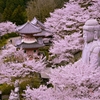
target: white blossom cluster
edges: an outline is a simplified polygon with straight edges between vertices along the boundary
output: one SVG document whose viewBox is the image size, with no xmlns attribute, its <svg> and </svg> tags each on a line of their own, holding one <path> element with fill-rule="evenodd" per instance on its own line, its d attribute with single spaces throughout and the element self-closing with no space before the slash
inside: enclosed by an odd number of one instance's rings
<svg viewBox="0 0 100 100">
<path fill-rule="evenodd" d="M 94 69 L 93 67 L 86 65 L 82 65 L 82 63 L 80 59 L 79 61 L 72 65 L 63 66 L 58 68 L 53 69 L 51 70 L 51 74 L 49 75 L 50 79 L 49 83 L 52 83 L 53 87 L 48 88 L 45 86 L 40 86 L 40 88 L 36 89 L 31 89 L 29 86 L 24 92 L 26 93 L 23 95 L 26 99 L 25 100 L 56 100 L 99 100 L 100 98 L 100 78 L 99 80 L 100 75 L 99 71 L 100 69 Z"/>
<path fill-rule="evenodd" d="M 62 64 L 64 62 L 68 63 L 70 62 L 74 62 L 74 58 L 75 54 L 82 50 L 84 41 L 83 41 L 81 37 L 82 37 L 82 28 L 84 24 L 87 20 L 91 18 L 96 18 L 99 22 L 99 17 L 100 7 L 99 9 L 100 1 L 98 0 L 90 0 L 86 3 L 86 1 L 82 0 L 73 0 L 75 1 L 70 1 L 70 2 L 65 4 L 63 8 L 59 9 L 56 9 L 52 14 L 51 12 L 51 17 L 47 18 L 47 21 L 45 22 L 45 26 L 49 28 L 54 32 L 54 36 L 53 43 L 52 47 L 50 48 L 51 58 L 53 58 L 51 62 L 53 62 L 55 64 Z M 85 2 L 85 7 L 81 7 L 82 3 L 84 4 Z M 91 4 L 90 6 L 86 4 L 89 4 L 87 3 Z"/>
<path fill-rule="evenodd" d="M 33 60 L 29 61 L 29 60 L 22 63 L 6 63 L 1 65 L 1 68 L 0 73 L 3 75 L 11 77 L 25 77 L 26 75 L 30 75 L 31 72 L 41 72 L 44 68 L 45 66 L 42 60 L 40 61 L 41 60 L 37 61 Z"/>
<path fill-rule="evenodd" d="M 17 26 L 11 22 L 7 21 L 8 22 L 4 22 L 0 23 L 0 31 L 1 35 L 0 33 L 1 36 L 8 33 L 15 32 L 16 30 L 16 28 Z"/>
<path fill-rule="evenodd" d="M 95 18 L 100 20 L 100 7 L 99 9 L 100 4 L 100 0 L 87 0 L 89 1 L 85 0 L 74 0 L 71 2 L 69 2 L 65 4 L 63 8 L 60 9 L 56 9 L 53 13 L 50 13 L 51 16 L 45 20 L 48 20 L 44 23 L 46 27 L 50 28 L 52 31 L 58 35 L 62 36 L 68 34 L 66 35 L 71 34 L 75 32 L 80 32 L 81 29 L 82 31 L 82 27 L 85 22 L 89 19 L 91 18 Z M 82 3 L 83 5 L 85 1 L 87 5 L 81 7 Z M 91 4 L 90 6 L 88 5 Z"/>
<path fill-rule="evenodd" d="M 90 18 L 89 14 L 88 13 L 86 9 L 85 11 L 83 7 L 82 9 L 79 4 L 75 2 L 73 3 L 74 2 L 65 4 L 63 8 L 55 10 L 54 13 L 49 14 L 51 15 L 51 17 L 46 19 L 48 20 L 45 22 L 46 27 L 50 28 L 50 29 L 56 33 L 58 35 L 63 36 L 61 35 L 66 35 L 71 34 L 75 32 L 80 32 L 80 29 L 82 29 L 82 26 L 86 20 Z"/>
<path fill-rule="evenodd" d="M 33 59 L 34 60 L 27 60 L 27 55 L 22 51 L 24 50 L 20 50 L 16 51 L 16 47 L 12 46 L 14 45 L 10 45 L 6 48 L 8 49 L 2 50 L 0 58 L 0 65 L 1 63 L 0 70 L 0 81 L 1 79 L 0 83 L 6 82 L 8 81 L 12 81 L 10 80 L 12 76 L 13 77 L 25 77 L 26 75 L 30 75 L 30 73 L 36 72 L 40 73 L 45 67 L 44 59 L 40 59 L 37 61 Z"/>
<path fill-rule="evenodd" d="M 71 62 L 72 59 L 74 59 L 74 54 L 78 52 L 82 51 L 83 47 L 82 43 L 81 45 L 81 39 L 82 41 L 81 35 L 77 33 L 75 33 L 71 35 L 67 35 L 63 38 L 65 39 L 54 40 L 53 42 L 53 46 L 51 46 L 50 50 L 49 50 L 52 55 L 50 56 L 55 56 L 54 59 L 52 59 L 53 64 L 57 64 L 58 62 L 58 64 L 62 62 L 62 61 Z"/>
<path fill-rule="evenodd" d="M 60 66 L 57 68 L 51 69 L 49 74 L 48 75 L 50 79 L 48 83 L 46 84 L 52 84 L 52 87 L 42 86 L 42 85 L 37 89 L 27 86 L 27 89 L 25 90 L 23 95 L 25 100 L 100 100 L 100 68 L 92 67 L 91 66 L 82 64 L 81 58 L 80 60 L 76 62 L 73 64 L 69 64 L 64 66 Z M 82 39 L 80 34 L 82 30 L 82 27 L 86 20 L 90 18 L 97 18 L 99 21 L 99 17 L 100 7 L 99 9 L 100 0 L 89 0 L 87 3 L 91 4 L 91 6 L 87 6 L 86 2 L 85 1 L 87 0 L 71 0 L 70 2 L 65 4 L 63 8 L 55 10 L 54 13 L 51 13 L 51 17 L 47 18 L 47 22 L 45 22 L 45 25 L 49 28 L 55 33 L 54 37 L 53 44 L 50 48 L 51 57 L 54 56 L 55 58 L 51 60 L 53 64 L 59 63 L 63 61 L 68 62 L 70 62 L 70 58 L 71 58 L 75 57 L 73 55 L 78 52 L 82 50 L 83 46 Z M 24 77 L 32 72 L 33 73 L 34 71 L 39 73 L 45 69 L 45 63 L 43 59 L 38 60 L 40 61 L 32 60 L 27 60 L 27 58 L 22 51 L 23 50 L 16 51 L 16 48 L 11 46 L 1 52 L 0 61 L 1 64 L 0 69 L 0 83 L 6 82 L 10 81 L 11 77 Z M 17 60 L 21 58 L 23 60 Z M 85 4 L 83 6 L 82 2 L 83 3 Z"/>
<path fill-rule="evenodd" d="M 50 81 L 49 80 L 48 84 L 52 83 L 53 87 L 48 88 L 45 86 L 41 86 L 37 89 L 31 88 L 28 86 L 26 90 L 23 92 L 25 92 L 23 96 L 25 97 L 25 100 L 100 100 L 100 68 L 95 69 L 95 65 L 94 67 L 92 67 L 88 65 L 83 65 L 81 59 L 73 64 L 69 64 L 65 66 L 61 66 L 57 68 L 52 69 L 50 75 L 49 73 Z M 65 4 L 65 5 L 63 8 L 55 10 L 52 14 L 51 12 L 51 17 L 49 18 L 47 18 L 47 22 L 45 22 L 45 25 L 50 28 L 53 31 L 56 33 L 55 38 L 53 42 L 53 46 L 50 49 L 50 53 L 51 51 L 52 55 L 56 55 L 55 61 L 53 61 L 53 63 L 54 65 L 57 61 L 60 62 L 64 59 L 67 63 L 69 57 L 72 57 L 71 53 L 75 53 L 78 50 L 82 50 L 82 44 L 78 42 L 81 39 L 79 34 L 77 33 L 80 33 L 80 30 L 85 22 L 87 20 L 90 18 L 95 18 L 99 19 L 99 6 L 100 0 L 90 0 L 87 2 L 91 4 L 91 6 L 89 6 L 81 7 L 80 3 L 86 3 L 87 0 L 71 0 L 71 2 Z M 65 35 L 70 33 L 74 33 L 76 34 L 65 36 Z M 62 35 L 63 39 L 60 38 Z"/>
</svg>

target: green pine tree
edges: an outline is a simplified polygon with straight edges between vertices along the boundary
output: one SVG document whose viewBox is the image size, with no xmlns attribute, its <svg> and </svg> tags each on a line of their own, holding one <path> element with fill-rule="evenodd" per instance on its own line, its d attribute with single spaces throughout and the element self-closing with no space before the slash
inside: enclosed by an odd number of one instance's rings
<svg viewBox="0 0 100 100">
<path fill-rule="evenodd" d="M 27 18 L 25 13 L 25 9 L 19 5 L 13 12 L 12 15 L 11 20 L 12 22 L 16 22 L 16 25 L 20 25 L 24 23 L 25 23 Z"/>
</svg>

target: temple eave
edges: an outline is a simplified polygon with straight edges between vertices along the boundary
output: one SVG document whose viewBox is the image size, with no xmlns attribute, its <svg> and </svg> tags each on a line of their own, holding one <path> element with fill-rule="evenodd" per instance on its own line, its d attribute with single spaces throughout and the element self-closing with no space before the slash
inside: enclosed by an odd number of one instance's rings
<svg viewBox="0 0 100 100">
<path fill-rule="evenodd" d="M 27 35 L 32 34 L 36 34 L 41 32 L 17 32 L 20 34 L 27 34 L 25 35 L 29 34 Z"/>
<path fill-rule="evenodd" d="M 29 49 L 33 49 L 40 48 L 46 46 L 43 44 L 33 43 L 27 44 L 29 43 L 22 43 L 19 45 L 17 45 L 17 48 Z"/>
</svg>

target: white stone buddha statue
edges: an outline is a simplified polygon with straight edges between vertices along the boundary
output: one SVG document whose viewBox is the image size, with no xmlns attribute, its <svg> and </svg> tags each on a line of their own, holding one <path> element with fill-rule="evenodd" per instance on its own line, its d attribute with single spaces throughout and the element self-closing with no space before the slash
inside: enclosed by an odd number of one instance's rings
<svg viewBox="0 0 100 100">
<path fill-rule="evenodd" d="M 84 42 L 84 47 L 82 55 L 82 60 L 83 64 L 87 64 L 91 66 L 97 67 L 100 66 L 100 43 L 99 39 L 100 35 L 100 26 L 97 21 L 96 19 L 89 19 L 89 21 L 88 19 L 83 27 L 83 36 L 85 43 Z"/>
</svg>

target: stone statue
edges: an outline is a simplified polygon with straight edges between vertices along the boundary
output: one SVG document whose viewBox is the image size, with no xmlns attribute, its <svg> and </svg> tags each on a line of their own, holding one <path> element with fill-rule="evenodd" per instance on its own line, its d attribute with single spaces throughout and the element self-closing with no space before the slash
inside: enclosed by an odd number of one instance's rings
<svg viewBox="0 0 100 100">
<path fill-rule="evenodd" d="M 100 26 L 96 19 L 89 19 L 89 21 L 88 19 L 83 27 L 83 33 L 84 43 L 84 47 L 82 55 L 82 60 L 83 64 L 87 64 L 91 66 L 97 67 L 100 66 L 100 39 L 99 41 L 100 33 Z"/>
<path fill-rule="evenodd" d="M 19 82 L 17 81 L 15 81 L 14 88 L 15 86 L 14 92 L 12 89 L 9 97 L 9 100 L 20 100 L 19 91 Z"/>
</svg>

